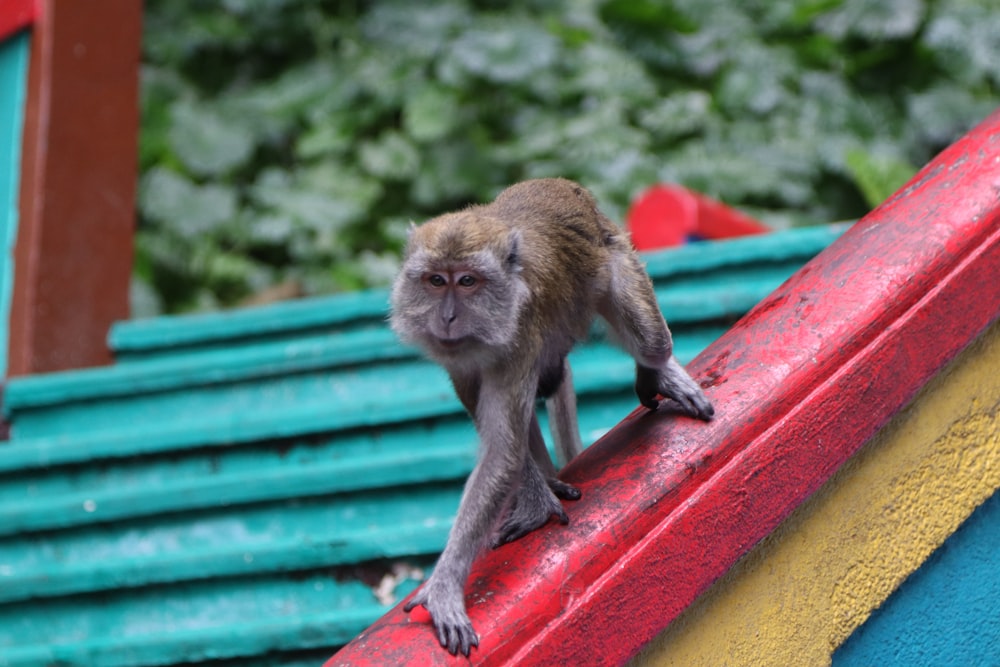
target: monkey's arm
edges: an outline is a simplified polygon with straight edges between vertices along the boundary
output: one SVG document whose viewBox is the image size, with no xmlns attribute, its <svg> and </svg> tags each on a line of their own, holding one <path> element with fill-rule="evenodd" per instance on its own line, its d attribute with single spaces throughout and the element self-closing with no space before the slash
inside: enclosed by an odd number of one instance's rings
<svg viewBox="0 0 1000 667">
<path fill-rule="evenodd" d="M 651 282 L 634 252 L 620 247 L 612 250 L 610 279 L 605 299 L 599 307 L 600 313 L 608 322 L 626 349 L 635 359 L 637 366 L 635 389 L 640 401 L 645 407 L 655 410 L 658 406 L 657 394 L 674 399 L 688 415 L 705 420 L 711 419 L 714 414 L 713 407 L 699 386 L 673 356 L 671 335 L 658 306 Z"/>
<path fill-rule="evenodd" d="M 527 445 L 529 422 L 532 415 L 532 394 L 535 384 L 524 381 L 513 383 L 505 379 L 485 377 L 481 383 L 476 405 L 475 424 L 481 443 L 480 459 L 466 483 L 456 519 L 449 536 L 447 544 L 431 576 L 404 608 L 406 612 L 422 604 L 431 614 L 441 645 L 454 655 L 459 651 L 468 656 L 472 646 L 478 646 L 478 638 L 466 613 L 464 602 L 464 587 L 474 558 L 486 540 L 499 511 L 518 482 L 518 478 L 529 455 Z M 512 393 L 511 387 L 519 387 L 519 393 Z"/>
<path fill-rule="evenodd" d="M 714 408 L 704 395 L 700 387 L 671 354 L 666 364 L 658 368 L 648 368 L 637 364 L 635 390 L 643 406 L 655 411 L 659 404 L 657 394 L 670 398 L 677 402 L 686 414 L 708 421 L 714 414 Z"/>
</svg>

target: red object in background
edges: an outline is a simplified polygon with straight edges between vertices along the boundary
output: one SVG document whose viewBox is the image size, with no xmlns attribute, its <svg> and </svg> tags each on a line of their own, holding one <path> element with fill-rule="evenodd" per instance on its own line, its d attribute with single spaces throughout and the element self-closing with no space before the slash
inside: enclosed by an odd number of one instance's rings
<svg viewBox="0 0 1000 667">
<path fill-rule="evenodd" d="M 679 186 L 660 184 L 652 187 L 643 192 L 629 210 L 626 217 L 626 224 L 636 249 L 641 251 L 654 250 L 682 244 L 691 240 L 718 239 L 770 232 L 770 228 L 750 217 L 717 201 Z"/>
</svg>

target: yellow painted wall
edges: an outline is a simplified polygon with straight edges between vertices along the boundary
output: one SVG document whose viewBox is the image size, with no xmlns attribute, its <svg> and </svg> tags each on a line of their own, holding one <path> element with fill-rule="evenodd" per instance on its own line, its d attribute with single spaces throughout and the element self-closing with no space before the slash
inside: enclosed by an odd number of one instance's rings
<svg viewBox="0 0 1000 667">
<path fill-rule="evenodd" d="M 798 667 L 830 665 L 832 653 L 977 507 L 1000 487 L 1000 320 L 925 386 L 916 398 L 854 456 L 831 480 L 702 596 L 633 661 L 634 666 L 697 667 L 753 666 Z"/>
</svg>

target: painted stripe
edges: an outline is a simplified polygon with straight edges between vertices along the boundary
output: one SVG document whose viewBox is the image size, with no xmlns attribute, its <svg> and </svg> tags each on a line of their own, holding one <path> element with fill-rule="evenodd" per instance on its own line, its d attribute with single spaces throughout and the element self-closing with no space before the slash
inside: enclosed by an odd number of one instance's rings
<svg viewBox="0 0 1000 667">
<path fill-rule="evenodd" d="M 818 488 L 1000 313 L 1000 210 L 1000 115 L 998 111 L 929 164 L 901 191 L 853 227 L 692 362 L 691 369 L 715 403 L 718 416 L 709 424 L 638 410 L 568 466 L 563 477 L 583 490 L 583 498 L 569 506 L 570 525 L 538 531 L 511 545 L 482 554 L 475 564 L 465 593 L 470 617 L 482 638 L 474 660 L 480 664 L 618 664 L 637 652 Z M 425 614 L 405 614 L 399 606 L 353 641 L 327 664 L 450 664 L 453 660 L 438 646 Z"/>
<path fill-rule="evenodd" d="M 1000 384 L 995 371 L 1000 368 L 1000 323 L 996 324 L 937 377 L 820 490 L 645 649 L 634 665 L 692 667 L 731 665 L 788 666 L 830 665 L 831 654 L 869 615 L 961 525 L 977 506 L 1000 489 Z M 942 664 L 938 661 L 895 662 L 846 662 L 839 664 Z M 919 633 L 938 612 L 924 611 Z M 883 636 L 886 652 L 893 653 L 897 644 Z"/>
<path fill-rule="evenodd" d="M 18 208 L 17 201 L 24 105 L 25 101 L 27 68 L 30 39 L 28 33 L 20 33 L 0 43 L 0 379 L 6 375 L 8 351 L 8 331 L 13 283 L 13 252 L 18 219 Z"/>
<path fill-rule="evenodd" d="M 936 667 L 965 667 L 987 664 L 1000 665 L 1000 579 L 995 575 L 1000 567 L 1000 493 L 996 493 L 982 504 L 963 525 L 861 626 L 833 656 L 833 667 L 855 667 L 869 665 L 884 667 L 912 667 L 916 665 L 932 665 Z"/>
</svg>

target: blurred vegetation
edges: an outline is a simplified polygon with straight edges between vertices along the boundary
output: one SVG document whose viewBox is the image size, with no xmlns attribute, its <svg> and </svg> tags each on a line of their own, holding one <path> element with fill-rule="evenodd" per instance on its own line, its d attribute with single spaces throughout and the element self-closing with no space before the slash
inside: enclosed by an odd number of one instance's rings
<svg viewBox="0 0 1000 667">
<path fill-rule="evenodd" d="M 619 219 L 637 192 L 656 181 L 678 182 L 741 208 L 777 227 L 858 217 L 893 191 L 929 158 L 1000 104 L 1000 15 L 989 0 L 530 0 L 515 2 L 450 0 L 422 3 L 405 0 L 148 0 L 145 6 L 140 193 L 134 306 L 137 315 L 229 306 L 277 284 L 300 286 L 305 293 L 322 293 L 385 284 L 393 277 L 407 224 L 471 202 L 487 200 L 508 184 L 528 177 L 563 175 L 590 187 L 609 214 Z"/>
</svg>

